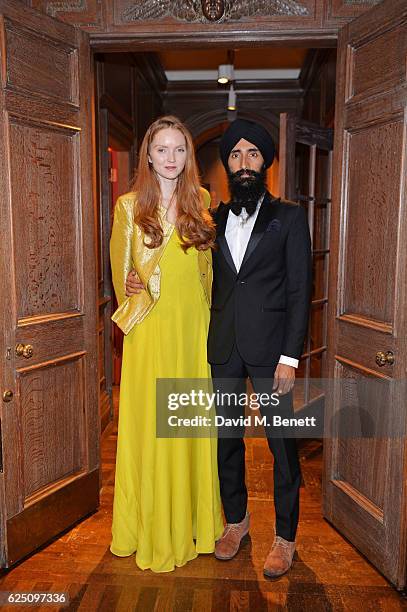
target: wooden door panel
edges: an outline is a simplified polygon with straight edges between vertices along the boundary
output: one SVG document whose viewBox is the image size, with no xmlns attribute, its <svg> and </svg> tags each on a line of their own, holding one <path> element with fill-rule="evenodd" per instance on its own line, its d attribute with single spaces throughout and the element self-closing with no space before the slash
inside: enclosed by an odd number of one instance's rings
<svg viewBox="0 0 407 612">
<path fill-rule="evenodd" d="M 345 133 L 345 154 L 343 162 L 347 168 L 347 192 L 349 201 L 345 208 L 343 224 L 345 257 L 343 262 L 344 288 L 342 307 L 342 313 L 355 314 L 367 321 L 371 320 L 392 325 L 394 313 L 395 281 L 393 272 L 395 268 L 397 255 L 396 249 L 399 214 L 397 203 L 400 197 L 400 180 L 403 140 L 404 119 L 400 117 L 397 121 L 366 127 L 360 130 Z M 391 215 L 387 204 L 394 201 L 394 206 Z"/>
<path fill-rule="evenodd" d="M 99 481 L 99 444 L 100 428 L 98 398 L 97 331 L 97 287 L 92 159 L 94 154 L 92 135 L 92 111 L 93 93 L 90 49 L 86 34 L 27 8 L 18 2 L 0 0 L 1 74 L 0 107 L 0 186 L 4 197 L 0 213 L 2 233 L 0 275 L 3 284 L 0 296 L 1 327 L 0 354 L 5 356 L 0 374 L 2 390 L 9 389 L 14 395 L 11 401 L 1 405 L 3 465 L 0 481 L 5 501 L 2 510 L 2 561 L 6 568 L 97 508 Z"/>
<path fill-rule="evenodd" d="M 405 39 L 403 43 L 405 35 L 405 24 L 396 25 L 386 32 L 379 32 L 368 40 L 364 39 L 361 44 L 356 44 L 350 49 L 349 68 L 350 72 L 347 90 L 347 101 L 367 94 L 372 95 L 376 92 L 380 93 L 384 84 L 386 88 L 400 84 L 405 81 Z"/>
<path fill-rule="evenodd" d="M 394 497 L 395 471 L 395 462 L 402 460 L 402 446 L 397 435 L 398 422 L 389 406 L 395 401 L 394 382 L 390 377 L 363 368 L 357 363 L 344 360 L 338 357 L 335 364 L 335 379 L 340 382 L 334 399 L 336 411 L 331 417 L 331 433 L 333 437 L 330 448 L 331 454 L 331 481 L 332 489 L 325 500 L 325 507 L 330 503 L 330 518 L 340 532 L 350 539 L 383 573 L 388 574 L 395 571 L 397 555 L 392 556 L 388 551 L 389 544 L 388 539 L 397 533 L 394 525 L 389 524 L 389 519 L 395 511 L 394 504 L 400 502 L 400 495 Z M 328 401 L 328 414 L 330 406 Z"/>
<path fill-rule="evenodd" d="M 79 518 L 83 517 L 95 510 L 95 501 L 99 494 L 99 481 L 95 474 L 91 472 L 82 476 L 69 479 L 65 479 L 63 487 L 56 488 L 48 495 L 43 495 L 33 503 L 25 505 L 24 510 L 7 521 L 7 557 L 3 563 L 8 566 L 34 551 L 38 546 L 40 542 L 46 542 L 77 522 Z"/>
<path fill-rule="evenodd" d="M 407 48 L 407 6 L 403 0 L 387 0 L 344 28 L 339 37 L 332 222 L 331 227 L 332 244 L 330 273 L 328 354 L 329 376 L 338 383 L 326 401 L 326 426 L 335 425 L 325 444 L 324 515 L 349 539 L 398 587 L 403 588 L 406 583 L 406 523 L 405 430 L 406 426 L 404 381 L 407 362 L 406 294 L 407 290 L 406 250 L 407 220 L 405 213 L 406 183 L 405 165 L 407 92 L 405 71 Z M 393 352 L 394 362 L 381 366 L 376 360 L 378 351 Z"/>
<path fill-rule="evenodd" d="M 390 439 L 382 437 L 380 433 L 386 429 L 388 425 L 389 413 L 383 410 L 391 391 L 391 380 L 384 378 L 366 380 L 366 372 L 362 372 L 346 363 L 337 362 L 338 371 L 337 375 L 341 380 L 340 391 L 338 400 L 339 406 L 338 417 L 336 423 L 338 438 L 335 438 L 335 459 L 337 467 L 336 480 L 350 486 L 369 502 L 375 504 L 382 514 L 385 502 L 385 480 L 379 475 L 387 473 L 387 461 Z M 362 435 L 365 439 L 361 440 Z"/>
<path fill-rule="evenodd" d="M 47 489 L 63 478 L 83 470 L 84 466 L 83 432 L 84 428 L 83 416 L 84 394 L 83 355 L 75 358 L 61 359 L 55 362 L 22 368 L 18 372 L 16 389 L 20 399 L 20 410 L 15 416 L 15 425 L 19 434 L 15 445 L 7 452 L 4 467 L 6 489 L 11 492 L 16 486 L 13 464 L 19 464 L 18 493 L 7 497 L 7 515 L 11 517 L 19 512 L 21 508 L 32 501 L 30 498 L 42 490 Z"/>
<path fill-rule="evenodd" d="M 26 503 L 33 494 L 63 478 L 81 471 L 84 465 L 83 432 L 84 427 L 83 418 L 84 395 L 83 356 L 72 359 L 68 358 L 40 367 L 29 368 L 19 373 L 19 389 L 21 400 L 21 441 L 23 453 L 23 503 Z"/>
<path fill-rule="evenodd" d="M 80 207 L 77 180 L 80 161 L 79 155 L 80 145 L 77 131 L 36 123 L 23 122 L 11 116 L 9 120 L 11 193 L 13 204 L 13 232 L 17 239 L 17 247 L 15 251 L 15 264 L 19 271 L 16 282 L 18 319 L 49 315 L 53 315 L 82 310 L 79 279 L 81 274 L 81 266 L 79 246 L 81 241 L 78 220 Z"/>
<path fill-rule="evenodd" d="M 46 38 L 41 33 L 26 27 L 19 21 L 15 21 L 6 17 L 4 21 L 5 41 L 8 51 L 6 55 L 6 61 L 7 77 L 6 86 L 22 91 L 26 91 L 30 96 L 36 95 L 54 98 L 60 102 L 67 102 L 79 106 L 78 71 L 78 51 L 69 44 L 64 43 L 59 37 L 55 41 L 52 30 Z M 35 62 L 29 60 L 35 57 Z"/>
<path fill-rule="evenodd" d="M 393 376 L 394 366 L 387 364 L 383 366 L 379 366 L 376 361 L 376 355 L 378 348 L 386 348 L 386 350 L 395 350 L 395 341 L 393 336 L 389 332 L 389 326 L 369 322 L 367 324 L 366 319 L 350 315 L 338 315 L 336 319 L 337 347 L 337 356 L 341 356 L 344 361 L 348 361 L 352 363 L 356 362 L 362 367 L 377 374 Z"/>
</svg>

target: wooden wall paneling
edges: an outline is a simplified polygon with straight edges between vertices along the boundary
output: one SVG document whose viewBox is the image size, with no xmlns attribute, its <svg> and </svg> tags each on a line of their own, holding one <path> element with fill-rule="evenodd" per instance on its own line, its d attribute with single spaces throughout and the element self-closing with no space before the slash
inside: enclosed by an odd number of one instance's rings
<svg viewBox="0 0 407 612">
<path fill-rule="evenodd" d="M 312 49 L 308 54 L 300 75 L 299 80 L 304 93 L 304 101 L 302 113 L 302 118 L 324 127 L 333 127 L 335 104 L 336 68 L 336 49 Z"/>
<path fill-rule="evenodd" d="M 146 131 L 151 122 L 161 114 L 160 104 L 157 103 L 156 94 L 152 89 L 144 75 L 140 70 L 136 70 L 135 74 L 136 110 L 136 122 L 137 144 L 137 148 L 139 147 Z"/>
<path fill-rule="evenodd" d="M 161 63 L 157 55 L 154 53 L 143 52 L 145 53 L 132 53 L 131 56 L 133 65 L 137 68 L 138 72 L 142 75 L 149 85 L 152 91 L 161 99 L 163 94 L 167 87 L 167 80 L 165 72 Z"/>
<path fill-rule="evenodd" d="M 76 25 L 89 32 L 96 31 L 102 31 L 106 28 L 105 15 L 105 3 L 100 0 L 67 0 L 62 2 L 53 0 L 29 0 L 30 6 L 51 16 L 71 24 Z"/>
<path fill-rule="evenodd" d="M 380 2 L 382 0 L 358 0 L 356 3 L 355 0 L 327 0 L 325 4 L 325 16 L 324 23 L 337 23 L 338 25 L 342 25 L 348 21 L 354 19 Z"/>
<path fill-rule="evenodd" d="M 297 118 L 294 114 L 284 113 L 280 113 L 280 120 L 279 167 L 279 190 L 281 198 L 291 200 L 295 199 L 295 166 L 296 144 L 296 128 Z"/>
<path fill-rule="evenodd" d="M 103 72 L 103 88 L 100 93 L 106 97 L 115 108 L 117 114 L 131 124 L 132 120 L 132 80 L 133 64 L 132 55 L 127 53 L 122 53 L 118 54 L 102 54 L 98 60 L 102 62 Z"/>
<path fill-rule="evenodd" d="M 99 282 L 99 323 L 98 327 L 99 339 L 99 359 L 100 369 L 99 373 L 100 383 L 100 407 L 101 427 L 102 433 L 113 417 L 112 381 L 113 359 L 112 325 L 111 316 L 113 312 L 112 295 L 112 287 L 109 256 L 109 243 L 111 227 L 111 199 L 109 157 L 108 148 L 109 144 L 108 121 L 108 109 L 99 108 L 98 115 L 98 136 L 99 186 L 98 209 L 99 228 L 98 233 L 98 248 L 100 264 L 98 284 Z"/>
</svg>

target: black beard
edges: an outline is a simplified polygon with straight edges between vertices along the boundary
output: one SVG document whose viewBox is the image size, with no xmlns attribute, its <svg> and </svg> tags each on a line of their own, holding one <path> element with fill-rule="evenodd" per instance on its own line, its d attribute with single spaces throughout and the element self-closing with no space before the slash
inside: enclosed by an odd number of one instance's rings
<svg viewBox="0 0 407 612">
<path fill-rule="evenodd" d="M 258 201 L 262 195 L 267 190 L 266 181 L 266 171 L 264 168 L 259 172 L 247 169 L 242 169 L 234 173 L 228 171 L 228 178 L 229 188 L 232 200 L 236 202 L 254 201 Z M 247 174 L 247 177 L 242 178 L 242 174 Z"/>
</svg>

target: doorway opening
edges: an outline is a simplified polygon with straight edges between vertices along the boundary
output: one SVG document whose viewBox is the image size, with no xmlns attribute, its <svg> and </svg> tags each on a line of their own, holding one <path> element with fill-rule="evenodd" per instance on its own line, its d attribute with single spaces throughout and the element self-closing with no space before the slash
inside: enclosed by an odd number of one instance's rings
<svg viewBox="0 0 407 612">
<path fill-rule="evenodd" d="M 296 412 L 303 412 L 316 404 L 323 408 L 323 386 L 317 382 L 325 376 L 328 292 L 329 236 L 333 131 L 335 95 L 336 49 L 317 49 L 297 47 L 260 47 L 233 49 L 234 76 L 237 110 L 228 110 L 230 83 L 222 86 L 217 82 L 218 66 L 227 63 L 232 51 L 225 49 L 164 50 L 154 53 L 107 53 L 95 55 L 99 185 L 99 322 L 99 349 L 102 431 L 113 418 L 113 395 L 117 393 L 120 376 L 122 335 L 109 319 L 116 306 L 110 277 L 109 242 L 114 206 L 117 196 L 127 191 L 136 164 L 138 147 L 149 124 L 161 114 L 172 114 L 181 118 L 193 134 L 202 183 L 211 194 L 213 206 L 228 199 L 227 179 L 218 154 L 219 139 L 230 121 L 237 116 L 258 121 L 268 129 L 277 145 L 277 156 L 268 174 L 268 187 L 271 194 L 296 201 L 307 210 L 313 244 L 313 293 L 309 328 L 298 370 L 294 402 Z"/>
</svg>

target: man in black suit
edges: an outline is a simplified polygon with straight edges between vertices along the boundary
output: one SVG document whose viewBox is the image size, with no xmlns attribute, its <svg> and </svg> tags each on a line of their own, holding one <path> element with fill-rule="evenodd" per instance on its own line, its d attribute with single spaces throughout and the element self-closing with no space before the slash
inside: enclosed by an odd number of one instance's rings
<svg viewBox="0 0 407 612">
<path fill-rule="evenodd" d="M 277 407 L 270 404 L 259 409 L 270 423 L 273 415 L 292 416 L 292 388 L 307 329 L 311 286 L 311 251 L 308 224 L 303 207 L 272 197 L 265 185 L 266 173 L 274 158 L 274 146 L 271 136 L 260 124 L 238 119 L 229 126 L 222 138 L 220 146 L 221 158 L 228 175 L 231 199 L 228 204 L 221 203 L 214 213 L 217 229 L 217 249 L 213 254 L 213 269 L 214 275 L 211 318 L 208 339 L 208 360 L 211 364 L 215 388 L 222 392 L 239 394 L 245 391 L 246 378 L 250 377 L 255 393 L 279 393 L 280 402 Z M 267 442 L 274 457 L 274 499 L 276 518 L 275 538 L 264 567 L 265 576 L 279 577 L 292 566 L 299 511 L 299 492 L 301 477 L 295 438 L 286 438 L 272 427 L 266 427 Z M 218 449 L 218 463 L 222 502 L 227 523 L 222 537 L 216 544 L 215 557 L 224 560 L 230 559 L 238 552 L 241 540 L 248 533 L 247 492 L 245 481 L 245 448 L 242 428 L 237 427 L 232 432 L 219 432 Z M 244 416 L 244 405 L 217 406 L 219 413 L 226 417 Z"/>
</svg>

